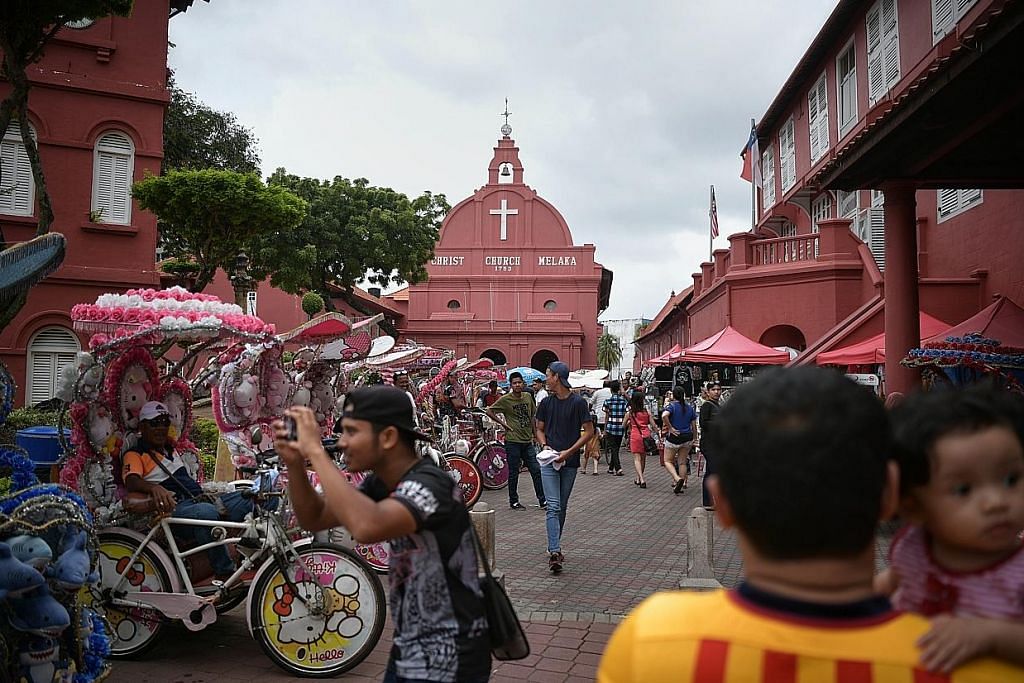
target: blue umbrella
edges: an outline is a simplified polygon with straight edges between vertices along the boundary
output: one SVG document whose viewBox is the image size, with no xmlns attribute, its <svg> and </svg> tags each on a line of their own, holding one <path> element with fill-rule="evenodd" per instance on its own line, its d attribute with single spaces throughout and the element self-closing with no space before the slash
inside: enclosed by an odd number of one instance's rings
<svg viewBox="0 0 1024 683">
<path fill-rule="evenodd" d="M 514 372 L 518 372 L 523 376 L 524 380 L 528 385 L 535 379 L 539 379 L 543 380 L 546 374 L 531 367 L 522 366 L 509 369 L 506 373 L 506 378 Z M 503 386 L 508 386 L 507 378 L 505 381 L 500 384 Z"/>
</svg>

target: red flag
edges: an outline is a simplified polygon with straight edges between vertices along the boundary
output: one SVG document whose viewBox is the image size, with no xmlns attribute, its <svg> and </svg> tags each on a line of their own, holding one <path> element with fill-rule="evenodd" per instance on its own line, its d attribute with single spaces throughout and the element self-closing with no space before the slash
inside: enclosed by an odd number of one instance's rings
<svg viewBox="0 0 1024 683">
<path fill-rule="evenodd" d="M 759 146 L 757 136 L 756 127 L 752 125 L 750 136 L 742 153 L 743 165 L 740 176 L 744 180 L 751 182 L 757 187 L 761 187 L 760 156 Z"/>
<path fill-rule="evenodd" d="M 717 238 L 719 234 L 719 229 L 715 196 L 713 184 L 710 191 L 710 226 L 712 239 Z"/>
</svg>

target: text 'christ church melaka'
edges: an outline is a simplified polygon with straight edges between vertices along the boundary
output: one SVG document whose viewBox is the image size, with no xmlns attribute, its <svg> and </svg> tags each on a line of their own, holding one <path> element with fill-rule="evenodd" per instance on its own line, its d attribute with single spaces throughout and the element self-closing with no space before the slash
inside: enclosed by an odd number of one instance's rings
<svg viewBox="0 0 1024 683">
<path fill-rule="evenodd" d="M 542 370 L 553 360 L 562 360 L 575 368 L 596 366 L 596 343 L 601 330 L 596 318 L 608 305 L 613 273 L 594 261 L 594 244 L 574 245 L 568 225 L 558 210 L 523 182 L 523 167 L 507 122 L 488 168 L 488 183 L 456 205 L 444 220 L 433 259 L 427 264 L 428 280 L 410 287 L 408 311 L 402 336 L 424 344 L 454 349 L 457 355 L 473 359 L 483 356 L 511 366 L 528 365 Z"/>
</svg>

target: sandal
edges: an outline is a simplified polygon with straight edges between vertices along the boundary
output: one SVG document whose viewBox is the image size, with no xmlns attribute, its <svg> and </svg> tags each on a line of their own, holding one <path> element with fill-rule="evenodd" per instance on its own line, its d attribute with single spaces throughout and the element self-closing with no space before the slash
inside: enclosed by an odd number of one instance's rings
<svg viewBox="0 0 1024 683">
<path fill-rule="evenodd" d="M 685 488 L 686 484 L 685 479 L 679 478 L 675 483 L 673 487 L 673 492 L 677 495 Z"/>
</svg>

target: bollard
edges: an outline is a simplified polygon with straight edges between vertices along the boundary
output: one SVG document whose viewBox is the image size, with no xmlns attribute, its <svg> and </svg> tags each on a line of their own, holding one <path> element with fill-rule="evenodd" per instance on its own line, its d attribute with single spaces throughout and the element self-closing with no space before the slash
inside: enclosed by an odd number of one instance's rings
<svg viewBox="0 0 1024 683">
<path fill-rule="evenodd" d="M 504 577 L 503 572 L 499 572 L 496 567 L 496 541 L 495 512 L 486 502 L 478 502 L 469 512 L 471 522 L 475 529 L 484 553 L 484 557 L 480 558 L 480 562 L 488 562 L 493 576 L 504 587 Z M 481 573 L 484 568 L 481 564 Z"/>
<path fill-rule="evenodd" d="M 714 574 L 712 553 L 714 537 L 714 513 L 707 510 L 702 507 L 698 507 L 693 509 L 688 519 L 687 526 L 688 541 L 687 546 L 687 578 L 680 582 L 680 588 L 695 590 L 707 590 L 721 587 Z"/>
</svg>

